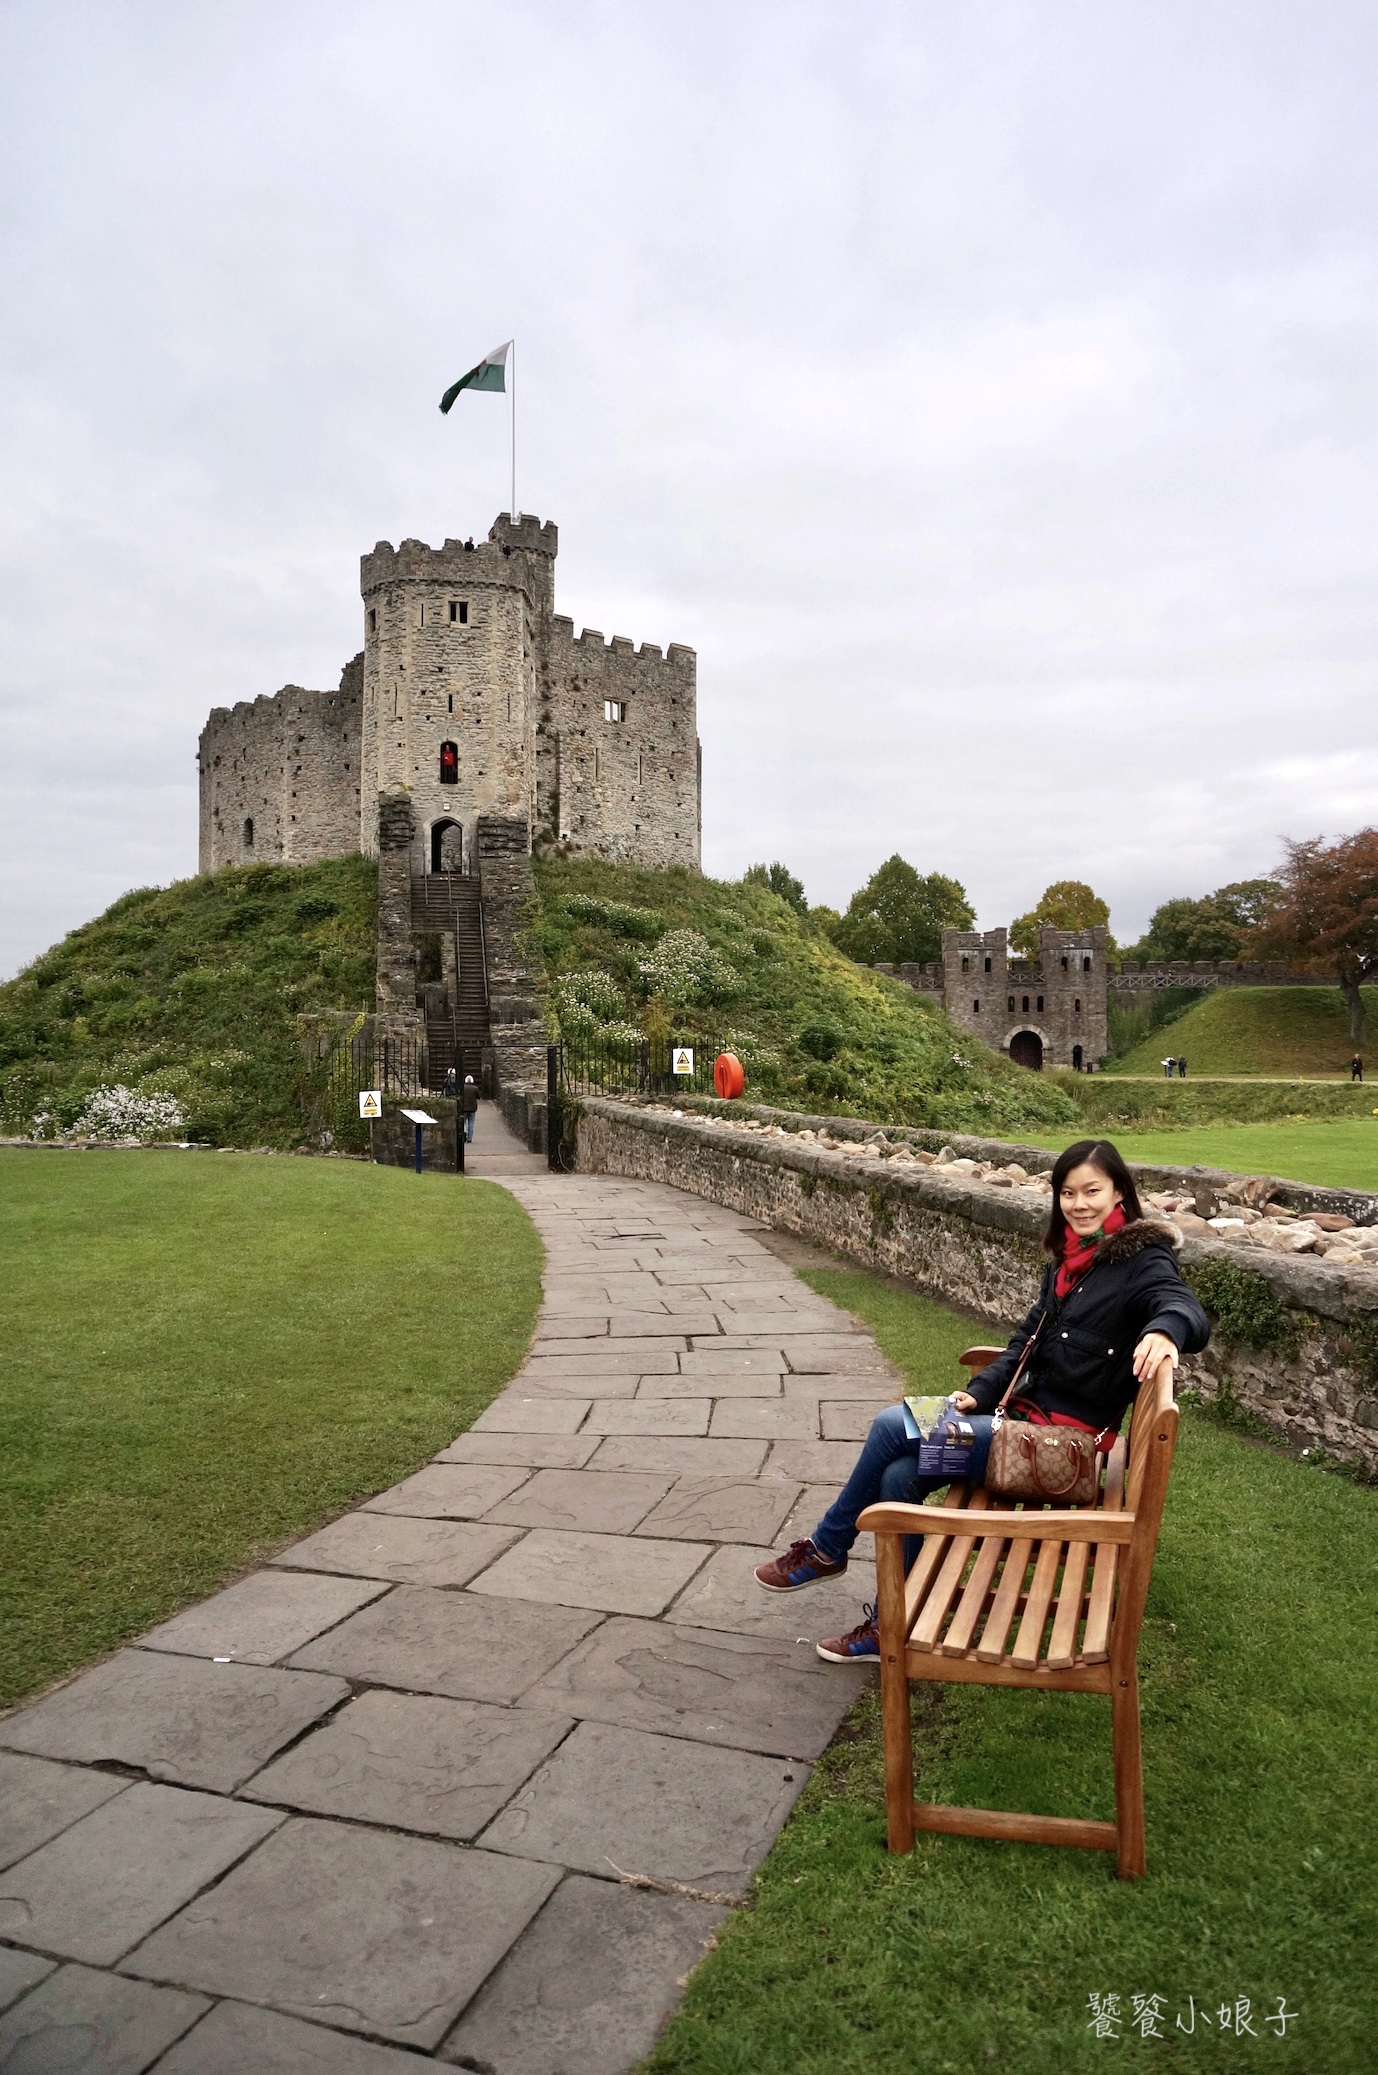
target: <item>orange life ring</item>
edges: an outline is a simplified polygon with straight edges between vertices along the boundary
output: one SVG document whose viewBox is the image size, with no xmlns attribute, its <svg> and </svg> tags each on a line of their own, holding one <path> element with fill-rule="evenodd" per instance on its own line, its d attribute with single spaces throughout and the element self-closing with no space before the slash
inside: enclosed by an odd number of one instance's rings
<svg viewBox="0 0 1378 2075">
<path fill-rule="evenodd" d="M 735 1053 L 726 1050 L 716 1058 L 714 1069 L 714 1083 L 718 1096 L 724 1099 L 735 1099 L 742 1095 L 745 1085 L 745 1075 L 742 1063 Z"/>
</svg>

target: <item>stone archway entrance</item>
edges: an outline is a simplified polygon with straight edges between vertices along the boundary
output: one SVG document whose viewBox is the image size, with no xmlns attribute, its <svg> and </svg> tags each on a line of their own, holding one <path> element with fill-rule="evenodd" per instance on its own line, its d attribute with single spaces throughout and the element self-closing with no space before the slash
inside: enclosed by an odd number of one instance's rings
<svg viewBox="0 0 1378 2075">
<path fill-rule="evenodd" d="M 1014 1063 L 1034 1071 L 1040 1071 L 1043 1066 L 1043 1042 L 1038 1033 L 1027 1029 L 1016 1032 L 1009 1041 L 1009 1057 Z"/>
<path fill-rule="evenodd" d="M 461 824 L 449 819 L 442 819 L 432 825 L 430 840 L 430 869 L 432 873 L 463 872 L 463 830 Z"/>
</svg>

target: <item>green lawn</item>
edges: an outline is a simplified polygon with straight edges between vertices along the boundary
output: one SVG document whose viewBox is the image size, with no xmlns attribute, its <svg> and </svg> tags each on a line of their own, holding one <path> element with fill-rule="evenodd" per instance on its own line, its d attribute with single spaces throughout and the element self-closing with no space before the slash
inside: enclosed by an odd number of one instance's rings
<svg viewBox="0 0 1378 2075">
<path fill-rule="evenodd" d="M 1120 1885 L 1108 1855 L 927 1836 L 909 1859 L 885 1854 L 879 1722 L 873 1695 L 860 1702 L 820 1765 L 759 1878 L 752 1907 L 731 1917 L 646 2069 L 657 2075 L 1058 2075 L 1106 2068 L 1259 2070 L 1288 2075 L 1360 2075 L 1378 2065 L 1378 1992 L 1371 1959 L 1378 1928 L 1378 1849 L 1374 1802 L 1378 1747 L 1375 1494 L 1247 1441 L 1190 1411 L 1184 1423 L 1141 1645 L 1149 1869 L 1145 1882 Z M 916 1746 L 920 1797 L 1100 1818 L 1113 1815 L 1108 1705 L 1081 1697 L 918 1686 Z M 952 1383 L 951 1354 L 984 1333 L 929 1304 L 859 1273 L 829 1270 L 804 1279 L 862 1316 L 917 1383 Z M 1164 2039 L 1097 2040 L 1089 2028 L 1091 1996 L 1162 1996 Z M 1218 2011 L 1248 1996 L 1256 2036 L 1221 2035 Z M 1283 2038 L 1263 2021 L 1283 1995 L 1292 2019 Z M 1191 1997 L 1198 2013 L 1193 2037 L 1175 2028 Z"/>
<path fill-rule="evenodd" d="M 1341 1120 L 1231 1125 L 1155 1132 L 1113 1128 L 1107 1133 L 1127 1159 L 1177 1166 L 1204 1165 L 1230 1169 L 1236 1172 L 1268 1174 L 1327 1187 L 1378 1191 L 1378 1115 Z M 1059 1151 L 1069 1141 L 1064 1137 L 1037 1136 L 1030 1141 Z"/>
<path fill-rule="evenodd" d="M 153 1625 L 269 1550 L 410 1472 L 473 1420 L 520 1364 L 539 1302 L 540 1242 L 522 1209 L 497 1185 L 350 1162 L 174 1152 L 16 1152 L 0 1152 L 0 1224 L 6 1268 L 3 1396 L 0 1400 L 0 1702 L 8 1703 Z"/>
<path fill-rule="evenodd" d="M 1210 991 L 1183 1015 L 1155 1031 L 1125 1055 L 1110 1062 L 1107 1071 L 1113 1075 L 1159 1072 L 1163 1056 L 1187 1055 L 1190 1074 L 1283 1077 L 1320 1075 L 1347 1079 L 1354 1046 L 1350 1040 L 1348 1010 L 1337 986 L 1223 989 Z M 1378 987 L 1363 990 L 1370 1017 L 1378 1029 Z"/>
</svg>

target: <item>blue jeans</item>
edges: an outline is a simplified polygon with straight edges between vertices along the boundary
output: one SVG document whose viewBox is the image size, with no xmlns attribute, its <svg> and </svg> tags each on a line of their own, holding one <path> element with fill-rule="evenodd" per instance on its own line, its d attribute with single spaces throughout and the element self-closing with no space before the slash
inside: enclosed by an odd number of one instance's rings
<svg viewBox="0 0 1378 2075">
<path fill-rule="evenodd" d="M 473 1143 L 476 1112 L 469 1112 L 464 1116 L 463 1123 L 466 1143 Z"/>
<path fill-rule="evenodd" d="M 893 1503 L 920 1503 L 952 1481 L 948 1476 L 919 1475 L 915 1444 L 909 1440 L 902 1408 L 898 1404 L 884 1409 L 873 1421 L 866 1441 L 849 1479 L 814 1531 L 814 1545 L 834 1562 L 848 1555 L 856 1539 L 858 1515 L 868 1506 L 882 1500 Z M 961 1415 L 976 1431 L 969 1480 L 978 1484 L 983 1480 L 990 1444 L 992 1416 L 969 1413 Z M 907 1570 L 917 1554 L 919 1537 L 906 1537 L 904 1555 Z"/>
</svg>

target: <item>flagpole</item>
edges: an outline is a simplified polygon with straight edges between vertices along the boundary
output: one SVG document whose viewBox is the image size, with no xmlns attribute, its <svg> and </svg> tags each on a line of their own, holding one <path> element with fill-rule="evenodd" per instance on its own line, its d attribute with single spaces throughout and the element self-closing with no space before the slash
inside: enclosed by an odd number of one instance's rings
<svg viewBox="0 0 1378 2075">
<path fill-rule="evenodd" d="M 509 414 L 510 420 L 511 464 L 511 505 L 510 512 L 512 523 L 516 525 L 518 518 L 516 495 L 516 375 L 515 371 L 516 359 L 515 338 L 511 346 L 511 381 Z"/>
</svg>

